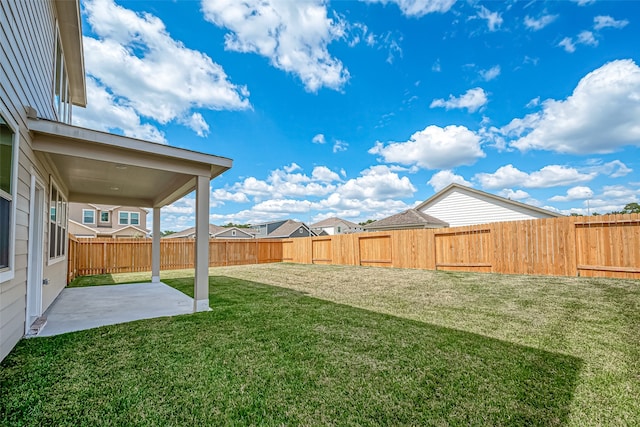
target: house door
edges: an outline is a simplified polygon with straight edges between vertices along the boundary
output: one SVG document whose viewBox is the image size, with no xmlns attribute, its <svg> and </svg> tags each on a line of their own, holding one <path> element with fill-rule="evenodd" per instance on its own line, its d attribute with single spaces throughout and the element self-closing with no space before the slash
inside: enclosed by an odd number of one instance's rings
<svg viewBox="0 0 640 427">
<path fill-rule="evenodd" d="M 25 333 L 27 333 L 33 323 L 42 313 L 42 276 L 44 257 L 43 234 L 44 230 L 45 214 L 45 187 L 32 174 L 31 181 L 31 192 L 28 249 L 28 273 L 27 296 L 26 312 Z"/>
</svg>

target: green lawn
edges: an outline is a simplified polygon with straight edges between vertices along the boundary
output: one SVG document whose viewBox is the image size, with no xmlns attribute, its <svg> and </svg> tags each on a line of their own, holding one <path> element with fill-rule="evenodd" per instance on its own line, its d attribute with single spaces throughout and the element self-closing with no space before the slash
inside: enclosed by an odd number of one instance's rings
<svg viewBox="0 0 640 427">
<path fill-rule="evenodd" d="M 275 264 L 210 269 L 211 312 L 135 322 L 51 337 L 23 340 L 0 365 L 0 425 L 578 425 L 640 425 L 640 283 L 635 281 L 509 276 L 348 267 Z M 81 278 L 77 286 L 149 280 L 148 273 Z M 194 280 L 190 271 L 163 272 L 162 281 L 192 295 Z"/>
</svg>

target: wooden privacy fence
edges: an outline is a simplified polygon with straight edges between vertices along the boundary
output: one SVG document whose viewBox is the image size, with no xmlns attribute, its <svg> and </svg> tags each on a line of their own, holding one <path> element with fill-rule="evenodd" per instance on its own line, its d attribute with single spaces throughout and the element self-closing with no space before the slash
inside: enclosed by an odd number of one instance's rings
<svg viewBox="0 0 640 427">
<path fill-rule="evenodd" d="M 281 262 L 316 264 L 355 265 L 440 270 L 564 276 L 590 276 L 640 279 L 640 214 L 581 217 L 567 217 L 537 220 L 496 223 L 463 227 L 363 233 L 282 240 L 226 240 L 210 239 L 209 266 L 219 266 Z M 82 275 L 143 271 L 151 271 L 151 239 L 75 239 L 70 237 L 68 256 L 69 264 L 69 280 Z M 195 251 L 194 239 L 162 239 L 161 244 L 161 270 L 194 268 Z"/>
<path fill-rule="evenodd" d="M 640 214 L 573 217 L 496 223 L 463 227 L 363 233 L 283 240 L 282 255 L 285 262 L 317 264 L 355 265 L 442 270 L 566 276 L 599 276 L 640 279 Z"/>
<path fill-rule="evenodd" d="M 99 274 L 151 271 L 151 252 L 152 244 L 151 239 L 78 239 L 70 236 L 69 240 L 68 263 L 68 282 L 79 276 Z M 282 244 L 281 240 L 261 239 L 243 240 L 231 239 L 227 240 L 211 239 L 209 243 L 209 266 L 219 266 L 282 262 Z M 161 239 L 161 257 L 160 266 L 161 270 L 194 268 L 195 255 L 195 239 Z"/>
</svg>

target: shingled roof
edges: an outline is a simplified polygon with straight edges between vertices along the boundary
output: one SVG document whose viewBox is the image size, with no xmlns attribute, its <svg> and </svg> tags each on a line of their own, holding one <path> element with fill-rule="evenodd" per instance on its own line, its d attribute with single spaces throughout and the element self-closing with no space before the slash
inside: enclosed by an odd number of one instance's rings
<svg viewBox="0 0 640 427">
<path fill-rule="evenodd" d="M 448 227 L 449 224 L 434 217 L 421 212 L 415 209 L 409 209 L 402 212 L 366 225 L 365 228 L 368 231 L 375 231 L 389 229 L 404 229 L 427 228 L 441 228 Z"/>
</svg>

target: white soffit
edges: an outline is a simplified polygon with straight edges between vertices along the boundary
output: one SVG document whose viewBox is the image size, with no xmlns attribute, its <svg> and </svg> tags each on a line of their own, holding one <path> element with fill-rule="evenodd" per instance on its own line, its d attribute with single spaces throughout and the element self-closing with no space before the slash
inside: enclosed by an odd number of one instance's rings
<svg viewBox="0 0 640 427">
<path fill-rule="evenodd" d="M 233 166 L 231 159 L 178 148 L 165 145 L 72 126 L 63 123 L 40 119 L 29 119 L 28 124 L 32 137 L 32 149 L 46 158 L 56 170 L 68 192 L 69 202 L 95 203 L 147 207 L 157 207 L 172 203 L 195 189 L 197 176 L 206 176 L 211 180 Z"/>
</svg>

